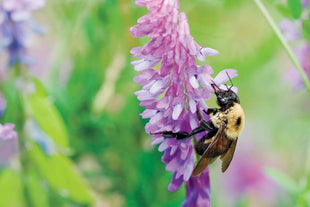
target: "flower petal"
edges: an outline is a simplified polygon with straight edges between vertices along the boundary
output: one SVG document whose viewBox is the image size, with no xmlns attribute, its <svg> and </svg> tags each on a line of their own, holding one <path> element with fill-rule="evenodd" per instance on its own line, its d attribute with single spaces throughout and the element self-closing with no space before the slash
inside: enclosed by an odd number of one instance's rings
<svg viewBox="0 0 310 207">
<path fill-rule="evenodd" d="M 174 106 L 173 110 L 172 117 L 173 120 L 177 120 L 179 117 L 182 111 L 182 105 L 180 104 L 176 104 L 178 105 Z"/>
</svg>

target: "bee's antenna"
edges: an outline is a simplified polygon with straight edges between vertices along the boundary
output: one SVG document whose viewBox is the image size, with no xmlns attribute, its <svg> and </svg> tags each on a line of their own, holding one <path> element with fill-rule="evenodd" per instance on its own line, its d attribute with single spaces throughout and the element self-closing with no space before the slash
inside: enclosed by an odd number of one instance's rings
<svg viewBox="0 0 310 207">
<path fill-rule="evenodd" d="M 214 81 L 215 80 L 211 80 L 212 82 L 212 84 L 211 85 L 215 92 L 216 94 L 220 89 Z"/>
<path fill-rule="evenodd" d="M 226 72 L 226 73 L 230 81 L 231 85 L 231 87 L 227 90 L 229 90 L 233 87 L 233 83 L 227 71 Z"/>
</svg>

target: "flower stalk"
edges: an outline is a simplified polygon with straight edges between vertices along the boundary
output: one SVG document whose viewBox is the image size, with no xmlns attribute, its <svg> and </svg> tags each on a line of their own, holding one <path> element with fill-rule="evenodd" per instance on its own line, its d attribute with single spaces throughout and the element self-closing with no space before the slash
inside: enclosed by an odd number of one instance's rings
<svg viewBox="0 0 310 207">
<path fill-rule="evenodd" d="M 266 19 L 275 33 L 278 38 L 283 46 L 289 57 L 294 65 L 297 69 L 305 85 L 310 94 L 310 83 L 305 72 L 302 68 L 300 64 L 289 45 L 288 44 L 284 36 L 281 32 L 277 25 L 264 5 L 261 0 L 254 0 L 254 1 Z"/>
</svg>

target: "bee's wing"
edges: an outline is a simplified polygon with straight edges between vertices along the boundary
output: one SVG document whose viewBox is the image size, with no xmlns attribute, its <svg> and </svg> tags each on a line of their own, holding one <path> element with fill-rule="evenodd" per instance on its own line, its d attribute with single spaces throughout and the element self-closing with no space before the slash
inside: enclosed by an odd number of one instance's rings
<svg viewBox="0 0 310 207">
<path fill-rule="evenodd" d="M 227 152 L 220 157 L 220 158 L 222 161 L 222 172 L 225 172 L 226 170 L 229 166 L 232 160 L 235 150 L 238 138 L 237 138 L 231 143 L 230 147 Z"/>
<path fill-rule="evenodd" d="M 194 169 L 193 173 L 192 174 L 193 176 L 197 176 L 210 164 L 218 157 L 211 156 L 214 155 L 216 152 L 216 150 L 222 139 L 225 135 L 224 131 L 226 126 L 226 124 L 222 124 L 215 136 L 212 138 L 212 142 L 204 152 Z"/>
<path fill-rule="evenodd" d="M 205 158 L 201 157 L 199 161 L 195 167 L 194 172 L 193 170 L 192 176 L 196 177 L 197 176 L 210 164 L 214 162 L 217 158 L 218 157 L 209 158 Z"/>
</svg>

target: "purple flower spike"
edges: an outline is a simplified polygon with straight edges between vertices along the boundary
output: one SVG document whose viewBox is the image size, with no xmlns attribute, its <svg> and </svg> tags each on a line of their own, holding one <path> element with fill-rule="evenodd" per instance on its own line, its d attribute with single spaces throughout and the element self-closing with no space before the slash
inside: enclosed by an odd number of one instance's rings
<svg viewBox="0 0 310 207">
<path fill-rule="evenodd" d="M 8 123 L 7 123 L 3 125 L 0 124 L 0 166 L 6 165 L 8 164 L 10 159 L 18 152 L 18 144 L 17 133 L 13 130 L 14 128 L 14 124 Z"/>
<path fill-rule="evenodd" d="M 186 184 L 186 198 L 183 203 L 181 207 L 200 207 L 211 206 L 210 197 L 210 187 L 209 170 L 207 167 L 201 174 L 199 177 L 191 177 L 189 181 Z"/>
<path fill-rule="evenodd" d="M 34 10 L 37 10 L 43 7 L 45 3 L 45 0 L 3 0 L 0 4 L 0 24 L 1 46 L 7 50 L 9 57 L 9 65 L 11 66 L 17 63 L 28 65 L 32 62 L 32 59 L 28 56 L 27 52 L 27 48 L 30 42 L 30 38 L 29 31 L 39 32 L 42 30 L 33 22 L 31 14 Z"/>
<path fill-rule="evenodd" d="M 210 206 L 210 189 L 208 168 L 199 177 L 195 178 L 191 176 L 194 168 L 195 160 L 194 150 L 191 139 L 177 140 L 173 138 L 164 138 L 160 133 L 166 131 L 170 131 L 177 132 L 182 131 L 189 132 L 198 127 L 199 123 L 196 115 L 197 109 L 201 111 L 208 108 L 204 100 L 210 99 L 213 88 L 209 85 L 214 82 L 221 87 L 226 87 L 221 84 L 237 75 L 236 70 L 228 69 L 221 72 L 213 79 L 211 76 L 213 70 L 210 65 L 197 66 L 196 58 L 203 61 L 206 56 L 218 55 L 218 51 L 210 48 L 204 48 L 197 44 L 194 39 L 190 34 L 188 22 L 185 13 L 179 13 L 179 0 L 136 0 L 136 6 L 146 6 L 149 13 L 138 19 L 138 24 L 134 26 L 130 29 L 131 34 L 135 37 L 149 36 L 152 40 L 141 47 L 132 48 L 131 52 L 138 60 L 133 61 L 132 63 L 136 71 L 141 71 L 139 75 L 134 78 L 137 84 L 141 85 L 143 88 L 135 93 L 140 103 L 146 109 L 140 116 L 150 119 L 145 128 L 146 133 L 153 134 L 153 145 L 159 144 L 158 150 L 163 152 L 162 160 L 166 165 L 166 170 L 173 172 L 172 178 L 167 190 L 172 192 L 178 190 L 184 181 L 186 182 L 187 190 L 187 197 L 183 206 Z M 194 137 L 198 140 L 206 133 L 204 132 Z M 156 65 L 160 65 L 158 71 L 153 68 Z M 205 120 L 210 119 L 206 115 Z"/>
</svg>

